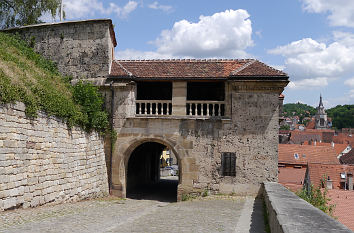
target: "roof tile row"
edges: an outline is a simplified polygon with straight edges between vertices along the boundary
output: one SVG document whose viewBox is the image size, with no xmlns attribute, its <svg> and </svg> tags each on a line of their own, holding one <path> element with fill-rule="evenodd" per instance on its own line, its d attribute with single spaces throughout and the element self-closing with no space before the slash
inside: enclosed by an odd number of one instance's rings
<svg viewBox="0 0 354 233">
<path fill-rule="evenodd" d="M 133 77 L 142 79 L 147 78 L 152 78 L 156 79 L 163 78 L 171 78 L 180 79 L 185 78 L 192 79 L 226 79 L 234 77 L 255 77 L 260 78 L 275 77 L 288 80 L 287 74 L 281 71 L 275 69 L 257 60 L 251 59 L 211 59 L 213 60 L 205 59 L 171 59 L 167 60 L 113 60 L 110 75 L 113 77 Z"/>
</svg>

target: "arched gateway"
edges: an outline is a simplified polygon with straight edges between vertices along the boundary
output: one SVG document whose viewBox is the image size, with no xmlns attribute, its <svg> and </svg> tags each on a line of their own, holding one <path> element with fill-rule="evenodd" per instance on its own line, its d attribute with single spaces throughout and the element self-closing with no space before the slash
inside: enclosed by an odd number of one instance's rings
<svg viewBox="0 0 354 233">
<path fill-rule="evenodd" d="M 152 195 L 151 191 L 165 192 L 167 200 L 180 200 L 182 191 L 192 187 L 192 180 L 188 179 L 188 177 L 184 178 L 184 174 L 191 174 L 189 166 L 185 166 L 193 159 L 185 155 L 185 149 L 176 143 L 172 142 L 156 137 L 157 138 L 135 138 L 124 143 L 118 144 L 123 141 L 119 139 L 112 158 L 112 194 L 122 197 L 130 197 L 143 198 L 147 195 Z M 159 165 L 161 152 L 167 148 L 176 157 L 178 166 L 178 180 L 168 182 L 160 180 L 160 167 Z M 174 197 L 172 197 L 171 192 L 175 193 Z"/>
<path fill-rule="evenodd" d="M 156 142 L 144 142 L 135 148 L 131 154 L 127 163 L 126 164 L 126 196 L 130 198 L 139 199 L 151 199 L 163 201 L 177 201 L 177 187 L 179 179 L 177 175 L 179 170 L 178 167 L 178 162 L 177 160 L 174 167 L 177 170 L 166 170 L 173 168 L 170 166 L 168 166 L 163 156 L 167 152 L 173 154 L 172 149 L 163 144 Z M 171 176 L 172 172 L 175 176 Z"/>
</svg>

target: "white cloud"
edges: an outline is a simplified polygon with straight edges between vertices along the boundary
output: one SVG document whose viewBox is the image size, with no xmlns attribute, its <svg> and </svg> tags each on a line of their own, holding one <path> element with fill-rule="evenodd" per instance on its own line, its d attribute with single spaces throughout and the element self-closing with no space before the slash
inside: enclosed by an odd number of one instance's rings
<svg viewBox="0 0 354 233">
<path fill-rule="evenodd" d="M 123 18 L 127 17 L 129 14 L 137 8 L 138 4 L 136 1 L 129 1 L 122 7 L 118 6 L 114 3 L 110 2 L 108 7 L 104 7 L 103 3 L 98 0 L 63 0 L 65 14 L 67 19 L 72 19 L 94 17 L 97 13 L 102 14 L 109 15 L 113 13 L 117 15 L 118 17 Z"/>
<path fill-rule="evenodd" d="M 289 88 L 292 89 L 311 89 L 317 87 L 323 87 L 328 85 L 328 79 L 326 78 L 314 78 L 312 79 L 304 79 L 295 81 L 291 81 L 288 85 Z"/>
<path fill-rule="evenodd" d="M 303 3 L 303 9 L 309 12 L 314 13 L 329 13 L 328 18 L 330 25 L 335 26 L 339 26 L 354 27 L 354 1 L 350 0 L 301 0 Z"/>
<path fill-rule="evenodd" d="M 349 91 L 349 97 L 353 99 L 354 99 L 354 89 L 353 89 Z"/>
<path fill-rule="evenodd" d="M 177 58 L 179 57 L 174 57 L 168 54 L 161 54 L 157 52 L 153 51 L 142 51 L 131 49 L 127 49 L 122 51 L 117 51 L 115 55 L 116 59 L 139 59 L 137 60 L 146 59 L 166 59 Z"/>
<path fill-rule="evenodd" d="M 238 10 L 227 10 L 224 12 L 216 13 L 211 16 L 199 16 L 199 22 L 195 23 L 184 20 L 176 22 L 171 29 L 162 31 L 159 37 L 153 43 L 158 47 L 157 52 L 164 54 L 170 54 L 174 56 L 207 57 L 245 57 L 246 55 L 245 49 L 253 45 L 253 42 L 251 38 L 252 32 L 251 19 L 250 21 L 248 12 L 242 9 Z"/>
<path fill-rule="evenodd" d="M 345 84 L 351 87 L 354 87 L 354 78 L 349 79 L 345 80 L 344 84 Z"/>
<path fill-rule="evenodd" d="M 157 10 L 161 10 L 165 12 L 169 12 L 173 9 L 172 6 L 166 5 L 162 5 L 160 4 L 156 1 L 151 4 L 147 6 L 149 7 L 149 8 Z"/>
<path fill-rule="evenodd" d="M 333 32 L 333 38 L 335 41 L 327 44 L 319 42 L 310 38 L 306 38 L 301 40 L 292 42 L 287 45 L 280 46 L 267 52 L 274 54 L 285 56 L 285 67 L 284 71 L 288 73 L 295 84 L 294 88 L 299 88 L 319 86 L 324 86 L 328 84 L 328 81 L 334 80 L 354 72 L 354 57 L 351 55 L 354 54 L 354 35 L 349 33 Z"/>
<path fill-rule="evenodd" d="M 159 37 L 155 40 L 149 43 L 153 44 L 157 47 L 156 51 L 150 51 L 146 52 L 128 49 L 123 51 L 118 51 L 117 58 L 131 59 L 136 58 L 140 59 L 163 58 L 244 58 L 251 57 L 244 50 L 253 45 L 252 37 L 252 27 L 247 10 L 239 10 L 227 10 L 224 12 L 216 13 L 211 16 L 200 16 L 197 23 L 190 22 L 186 20 L 182 20 L 175 23 L 171 29 L 162 31 Z"/>
<path fill-rule="evenodd" d="M 286 56 L 291 55 L 295 55 L 305 53 L 314 52 L 318 52 L 324 49 L 325 49 L 326 45 L 322 43 L 318 43 L 318 42 L 310 38 L 306 38 L 301 40 L 292 42 L 289 44 L 284 46 L 280 46 L 274 49 L 270 50 L 270 53 L 275 54 L 280 54 Z"/>
<path fill-rule="evenodd" d="M 283 65 L 268 65 L 270 66 L 278 70 L 279 70 L 283 71 L 285 68 L 285 66 Z"/>
</svg>

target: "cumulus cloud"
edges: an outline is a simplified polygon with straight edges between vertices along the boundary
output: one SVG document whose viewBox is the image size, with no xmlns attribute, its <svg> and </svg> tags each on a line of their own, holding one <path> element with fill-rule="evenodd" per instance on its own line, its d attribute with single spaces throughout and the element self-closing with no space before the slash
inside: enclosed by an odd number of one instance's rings
<svg viewBox="0 0 354 233">
<path fill-rule="evenodd" d="M 353 99 L 354 99 L 354 89 L 349 91 L 349 97 Z"/>
<path fill-rule="evenodd" d="M 354 78 L 349 79 L 345 80 L 344 84 L 348 85 L 349 86 L 354 88 Z"/>
<path fill-rule="evenodd" d="M 169 12 L 172 11 L 173 7 L 172 9 L 172 6 L 166 5 L 162 5 L 160 4 L 156 1 L 154 2 L 153 3 L 148 5 L 149 8 L 157 10 L 161 10 L 165 12 Z"/>
<path fill-rule="evenodd" d="M 182 20 L 175 23 L 171 29 L 162 31 L 159 37 L 153 42 L 157 47 L 157 52 L 163 54 L 170 54 L 174 56 L 207 57 L 245 57 L 246 55 L 245 49 L 253 45 L 253 42 L 251 38 L 252 32 L 251 20 L 249 18 L 250 16 L 246 10 L 239 9 L 241 10 L 227 10 L 224 12 L 216 13 L 211 16 L 200 16 L 197 23 L 190 22 L 186 20 Z"/>
<path fill-rule="evenodd" d="M 105 7 L 101 1 L 97 0 L 63 0 L 65 14 L 67 19 L 75 19 L 85 17 L 87 18 L 87 16 L 92 17 L 96 15 L 97 13 L 102 14 L 108 15 L 112 14 L 116 14 L 118 17 L 123 18 L 127 17 L 129 14 L 137 8 L 138 4 L 136 1 L 129 1 L 122 7 L 119 6 L 111 2 L 108 7 Z"/>
<path fill-rule="evenodd" d="M 291 81 L 288 85 L 289 88 L 292 89 L 311 89 L 317 87 L 323 87 L 328 85 L 328 79 L 326 78 L 314 78 L 312 79 L 304 79 L 295 81 Z"/>
<path fill-rule="evenodd" d="M 328 18 L 330 25 L 335 26 L 339 26 L 354 27 L 354 1 L 350 0 L 302 0 L 303 5 L 303 9 L 308 12 L 315 13 L 329 13 Z"/>
<path fill-rule="evenodd" d="M 250 17 L 247 11 L 241 9 L 239 10 L 227 10 L 223 12 L 213 14 L 212 16 L 200 16 L 199 21 L 195 23 L 184 20 L 176 22 L 171 29 L 163 30 L 157 39 L 148 43 L 156 45 L 156 50 L 146 52 L 129 49 L 122 51 L 117 51 L 117 59 L 137 59 L 168 58 L 246 58 L 251 56 L 245 51 L 248 47 L 253 46 L 252 35 L 252 27 Z"/>
<path fill-rule="evenodd" d="M 296 85 L 292 88 L 301 88 L 306 86 L 310 87 L 319 86 L 324 86 L 328 84 L 328 81 L 342 77 L 354 72 L 354 57 L 351 55 L 354 54 L 354 34 L 339 32 L 333 32 L 333 42 L 327 43 L 322 43 L 310 38 L 306 38 L 298 41 L 295 41 L 283 46 L 279 46 L 276 48 L 268 51 L 269 53 L 285 56 L 285 67 L 284 71 L 289 74 Z"/>
</svg>

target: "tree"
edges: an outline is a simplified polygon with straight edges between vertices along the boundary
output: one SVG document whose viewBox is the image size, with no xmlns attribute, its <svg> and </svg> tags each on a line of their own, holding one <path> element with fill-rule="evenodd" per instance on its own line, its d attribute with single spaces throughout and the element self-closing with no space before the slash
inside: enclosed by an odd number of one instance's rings
<svg viewBox="0 0 354 233">
<path fill-rule="evenodd" d="M 331 117 L 332 119 L 333 127 L 336 127 L 337 129 L 348 128 L 354 128 L 354 105 L 338 105 L 335 107 L 327 110 L 328 117 Z"/>
<path fill-rule="evenodd" d="M 302 115 L 302 117 L 301 121 L 304 117 L 309 117 L 315 114 L 316 113 L 316 109 L 314 107 L 304 104 L 297 102 L 299 103 L 292 103 L 284 104 L 283 109 L 283 116 L 287 117 L 295 115 L 301 117 Z"/>
<path fill-rule="evenodd" d="M 60 7 L 60 0 L 0 0 L 0 28 L 3 29 L 11 27 L 42 23 L 40 18 L 44 15 L 48 13 L 54 18 L 57 14 L 57 11 Z"/>
<path fill-rule="evenodd" d="M 282 127 L 281 125 L 279 129 L 282 130 L 290 130 L 290 126 L 288 125 L 282 125 Z"/>
</svg>

